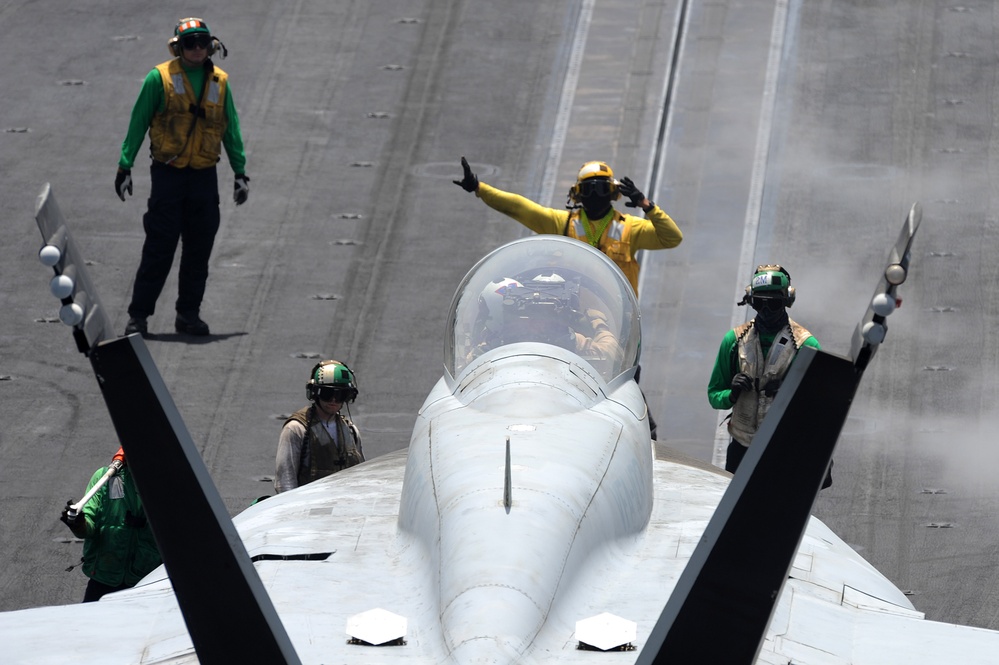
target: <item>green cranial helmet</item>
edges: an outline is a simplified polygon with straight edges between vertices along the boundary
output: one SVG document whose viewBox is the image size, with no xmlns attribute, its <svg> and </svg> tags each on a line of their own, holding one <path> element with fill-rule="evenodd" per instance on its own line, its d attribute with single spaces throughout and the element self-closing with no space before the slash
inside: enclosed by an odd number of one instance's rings
<svg viewBox="0 0 999 665">
<path fill-rule="evenodd" d="M 789 307 L 793 304 L 795 297 L 795 289 L 790 286 L 790 276 L 786 269 L 777 264 L 759 265 L 755 271 L 750 284 L 746 289 L 746 295 L 741 304 L 752 304 L 754 298 L 780 299 L 785 307 Z"/>
<path fill-rule="evenodd" d="M 209 26 L 203 19 L 196 17 L 187 17 L 179 20 L 174 28 L 173 37 L 168 40 L 168 49 L 173 56 L 181 56 L 184 48 L 192 48 L 192 44 L 184 42 L 193 42 L 193 45 L 200 45 L 206 48 L 209 56 L 214 55 L 218 49 L 221 49 L 221 57 L 225 57 L 227 52 L 219 40 L 212 35 Z"/>
<path fill-rule="evenodd" d="M 320 397 L 323 392 L 322 388 L 331 388 L 342 392 L 336 393 L 344 398 L 337 401 L 346 402 L 354 401 L 358 393 L 354 373 L 342 362 L 335 360 L 327 360 L 319 363 L 313 368 L 310 374 L 310 379 L 306 387 L 307 397 L 311 402 Z"/>
<path fill-rule="evenodd" d="M 174 30 L 174 35 L 181 38 L 188 35 L 200 33 L 211 34 L 210 29 L 203 19 L 195 17 L 187 17 L 179 20 Z"/>
</svg>

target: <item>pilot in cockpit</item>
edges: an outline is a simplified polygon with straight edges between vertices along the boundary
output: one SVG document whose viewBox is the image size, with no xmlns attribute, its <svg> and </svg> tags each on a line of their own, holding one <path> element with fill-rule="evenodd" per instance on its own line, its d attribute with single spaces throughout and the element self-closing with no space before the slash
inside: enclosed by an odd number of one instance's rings
<svg viewBox="0 0 999 665">
<path fill-rule="evenodd" d="M 579 299 L 579 283 L 567 281 L 557 273 L 551 272 L 536 275 L 522 282 L 512 278 L 505 278 L 489 283 L 479 296 L 479 311 L 474 330 L 474 344 L 469 360 L 499 346 L 519 342 L 538 342 L 555 345 L 570 350 L 587 359 L 620 362 L 623 352 L 617 339 L 607 323 L 605 314 L 594 308 L 581 309 Z"/>
</svg>

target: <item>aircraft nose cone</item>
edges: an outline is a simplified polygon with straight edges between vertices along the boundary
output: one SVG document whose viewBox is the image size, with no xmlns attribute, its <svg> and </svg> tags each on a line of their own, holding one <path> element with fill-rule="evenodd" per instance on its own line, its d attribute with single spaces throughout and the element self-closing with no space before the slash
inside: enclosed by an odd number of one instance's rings
<svg viewBox="0 0 999 665">
<path fill-rule="evenodd" d="M 445 629 L 445 639 L 451 650 L 451 661 L 455 665 L 503 665 L 525 663 L 523 653 L 531 644 L 544 618 L 537 606 L 531 599 L 518 590 L 491 585 L 484 587 L 473 588 L 464 592 L 449 605 L 442 618 Z"/>
<path fill-rule="evenodd" d="M 480 637 L 463 644 L 451 654 L 451 659 L 447 662 L 452 665 L 522 665 L 526 662 L 515 646 L 502 638 L 490 637 Z"/>
</svg>

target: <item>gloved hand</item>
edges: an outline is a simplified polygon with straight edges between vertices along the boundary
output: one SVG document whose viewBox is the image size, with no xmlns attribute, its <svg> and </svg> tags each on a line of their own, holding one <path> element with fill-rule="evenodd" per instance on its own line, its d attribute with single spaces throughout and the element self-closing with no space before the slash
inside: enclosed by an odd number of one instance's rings
<svg viewBox="0 0 999 665">
<path fill-rule="evenodd" d="M 739 371 L 733 378 L 730 385 L 731 391 L 730 398 L 733 404 L 735 403 L 742 391 L 753 389 L 753 379 L 747 374 Z"/>
<path fill-rule="evenodd" d="M 464 156 L 462 156 L 461 161 L 464 173 L 462 181 L 453 180 L 453 183 L 461 187 L 468 192 L 476 192 L 479 186 L 479 181 L 477 176 L 473 173 L 469 164 Z"/>
<path fill-rule="evenodd" d="M 638 208 L 642 208 L 646 199 L 645 195 L 641 192 L 630 178 L 624 177 L 618 185 L 618 191 L 625 197 L 631 200 L 624 205 L 627 207 Z"/>
<path fill-rule="evenodd" d="M 600 310 L 589 308 L 585 312 L 590 324 L 595 331 L 599 329 L 600 326 L 607 327 L 607 316 Z"/>
<path fill-rule="evenodd" d="M 134 516 L 129 509 L 128 511 L 127 509 L 125 517 L 125 524 L 127 527 L 140 529 L 145 527 L 147 523 L 147 519 L 145 515 Z"/>
<path fill-rule="evenodd" d="M 125 201 L 125 195 L 126 191 L 130 196 L 133 192 L 133 188 L 130 170 L 122 169 L 120 166 L 117 170 L 115 180 L 115 189 L 116 193 L 122 201 Z"/>
<path fill-rule="evenodd" d="M 60 516 L 60 520 L 67 525 L 74 535 L 79 538 L 84 538 L 86 535 L 86 519 L 80 512 L 71 517 L 69 514 L 69 509 L 74 503 L 71 498 L 67 503 Z"/>
<path fill-rule="evenodd" d="M 249 186 L 250 179 L 244 174 L 236 174 L 234 181 L 234 201 L 237 206 L 246 202 L 248 198 Z"/>
</svg>

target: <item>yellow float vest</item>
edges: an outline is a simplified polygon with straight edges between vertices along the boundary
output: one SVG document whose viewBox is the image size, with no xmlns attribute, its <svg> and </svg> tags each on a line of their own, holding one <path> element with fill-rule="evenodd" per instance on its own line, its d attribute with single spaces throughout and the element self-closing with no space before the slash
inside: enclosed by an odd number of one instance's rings
<svg viewBox="0 0 999 665">
<path fill-rule="evenodd" d="M 631 284 L 637 295 L 638 289 L 639 265 L 632 255 L 630 240 L 631 226 L 620 212 L 613 210 L 613 217 L 595 246 L 617 264 Z M 575 210 L 570 213 L 567 229 L 567 235 L 576 239 L 593 244 L 587 236 L 585 227 L 581 219 L 579 210 Z"/>
<path fill-rule="evenodd" d="M 181 168 L 187 167 L 202 169 L 213 166 L 220 160 L 223 134 L 228 126 L 224 106 L 227 89 L 227 74 L 217 66 L 205 72 L 205 91 L 194 90 L 177 57 L 157 66 L 164 88 L 164 110 L 155 114 L 152 120 L 149 134 L 153 160 Z M 199 94 L 201 98 L 200 109 L 195 122 Z"/>
</svg>

